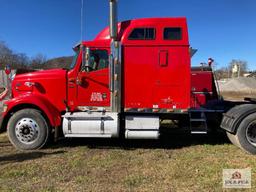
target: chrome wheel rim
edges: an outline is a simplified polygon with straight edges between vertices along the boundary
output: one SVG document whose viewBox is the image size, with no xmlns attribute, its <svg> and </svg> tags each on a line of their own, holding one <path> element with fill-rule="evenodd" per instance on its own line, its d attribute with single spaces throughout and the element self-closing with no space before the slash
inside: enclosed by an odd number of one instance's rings
<svg viewBox="0 0 256 192">
<path fill-rule="evenodd" d="M 21 143 L 28 144 L 32 144 L 38 138 L 39 134 L 39 124 L 38 126 L 37 122 L 30 118 L 21 118 L 16 124 L 15 129 L 15 133 L 17 138 Z"/>
<path fill-rule="evenodd" d="M 246 137 L 248 142 L 255 147 L 256 147 L 256 123 L 255 121 L 251 123 L 247 126 L 246 131 Z"/>
</svg>

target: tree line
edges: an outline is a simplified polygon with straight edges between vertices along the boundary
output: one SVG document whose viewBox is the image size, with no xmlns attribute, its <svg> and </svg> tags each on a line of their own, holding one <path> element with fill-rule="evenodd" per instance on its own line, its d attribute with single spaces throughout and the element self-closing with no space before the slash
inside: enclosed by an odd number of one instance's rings
<svg viewBox="0 0 256 192">
<path fill-rule="evenodd" d="M 0 70 L 2 70 L 8 65 L 13 69 L 41 69 L 62 68 L 69 68 L 70 65 L 72 61 L 72 56 L 53 58 L 55 59 L 50 59 L 48 60 L 46 56 L 40 53 L 31 58 L 26 55 L 27 54 L 21 53 L 16 53 L 8 47 L 6 43 L 4 41 L 0 41 Z M 248 71 L 247 62 L 243 60 L 232 60 L 228 65 L 227 67 L 223 67 L 215 70 L 215 75 L 217 79 L 229 78 L 233 77 L 233 72 L 232 70 L 235 64 L 239 66 L 239 71 L 237 72 L 237 76 L 242 76 L 246 73 L 248 73 Z"/>
<path fill-rule="evenodd" d="M 46 56 L 40 53 L 36 55 L 33 57 L 29 57 L 24 53 L 17 53 L 10 49 L 7 44 L 3 41 L 0 41 L 0 70 L 2 70 L 8 65 L 13 69 L 21 69 L 19 68 L 26 69 L 40 69 L 61 68 L 69 68 L 70 65 L 72 61 L 72 57 L 62 57 L 51 59 L 48 60 Z"/>
<path fill-rule="evenodd" d="M 249 70 L 248 72 L 248 66 L 247 61 L 235 59 L 233 59 L 228 65 L 227 67 L 222 67 L 218 69 L 215 70 L 215 74 L 217 79 L 223 79 L 228 78 L 241 77 L 250 72 Z"/>
</svg>

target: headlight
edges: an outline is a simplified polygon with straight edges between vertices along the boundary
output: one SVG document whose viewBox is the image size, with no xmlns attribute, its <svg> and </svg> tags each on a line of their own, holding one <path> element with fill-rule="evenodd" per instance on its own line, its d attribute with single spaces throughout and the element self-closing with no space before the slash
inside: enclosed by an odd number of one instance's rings
<svg viewBox="0 0 256 192">
<path fill-rule="evenodd" d="M 31 87 L 35 85 L 35 83 L 33 82 L 25 82 L 24 85 L 28 87 Z"/>
<path fill-rule="evenodd" d="M 33 82 L 26 81 L 28 82 L 16 82 L 15 86 L 15 90 L 20 91 L 33 91 L 33 86 L 35 86 L 35 83 Z"/>
</svg>

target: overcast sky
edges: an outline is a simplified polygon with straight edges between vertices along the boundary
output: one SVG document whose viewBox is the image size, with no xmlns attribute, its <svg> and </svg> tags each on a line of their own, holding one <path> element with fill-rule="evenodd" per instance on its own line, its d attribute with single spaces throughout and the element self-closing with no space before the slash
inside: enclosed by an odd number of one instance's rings
<svg viewBox="0 0 256 192">
<path fill-rule="evenodd" d="M 192 60 L 194 66 L 204 61 L 206 62 L 208 57 L 213 57 L 217 63 L 218 67 L 225 66 L 233 59 L 239 59 L 248 61 L 249 69 L 256 69 L 256 0 L 155 0 L 118 0 L 119 11 L 118 15 L 119 21 L 137 18 L 154 17 L 172 17 L 185 16 L 188 20 L 190 39 L 190 45 L 199 50 Z M 0 0 L 0 40 L 5 41 L 14 51 L 25 53 L 30 57 L 39 53 L 43 53 L 49 58 L 69 55 L 73 54 L 71 47 L 75 44 L 80 41 L 80 18 L 81 0 Z M 108 0 L 84 0 L 84 39 L 89 40 L 93 39 L 99 31 L 108 25 Z"/>
</svg>

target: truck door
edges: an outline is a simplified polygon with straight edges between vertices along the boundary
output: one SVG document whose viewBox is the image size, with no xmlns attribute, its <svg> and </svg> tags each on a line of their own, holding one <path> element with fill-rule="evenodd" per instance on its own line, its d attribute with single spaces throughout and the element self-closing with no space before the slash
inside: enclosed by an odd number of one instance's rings
<svg viewBox="0 0 256 192">
<path fill-rule="evenodd" d="M 86 66 L 84 61 L 77 76 L 77 106 L 105 106 L 110 106 L 110 102 L 109 79 L 109 75 L 108 70 L 109 61 L 108 50 L 104 49 L 91 49 L 90 54 L 86 56 L 88 62 Z"/>
</svg>

